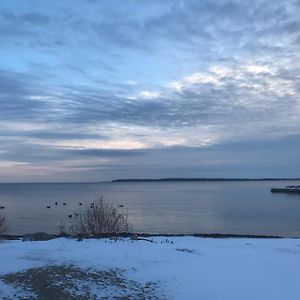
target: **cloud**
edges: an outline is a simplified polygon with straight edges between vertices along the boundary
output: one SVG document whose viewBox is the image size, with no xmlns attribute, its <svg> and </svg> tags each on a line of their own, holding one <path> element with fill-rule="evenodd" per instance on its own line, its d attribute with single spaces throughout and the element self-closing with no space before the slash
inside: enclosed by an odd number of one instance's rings
<svg viewBox="0 0 300 300">
<path fill-rule="evenodd" d="M 299 21 L 300 16 L 299 3 L 295 1 L 212 1 L 134 1 L 88 1 L 80 0 L 75 7 L 59 1 L 48 4 L 31 1 L 21 4 L 16 1 L 4 1 L 0 6 L 1 61 L 0 66 L 0 157 L 3 165 L 10 165 L 15 161 L 19 169 L 26 168 L 26 173 L 43 172 L 48 176 L 53 170 L 50 161 L 65 175 L 74 164 L 80 170 L 91 170 L 94 163 L 96 174 L 101 169 L 111 176 L 117 169 L 138 172 L 139 164 L 141 169 L 158 170 L 163 161 L 169 162 L 169 166 L 164 165 L 166 175 L 172 169 L 181 170 L 185 167 L 178 163 L 181 154 L 187 170 L 218 170 L 234 160 L 234 155 L 244 162 L 237 165 L 236 171 L 244 165 L 251 171 L 251 165 L 244 163 L 247 159 L 238 143 L 271 149 L 270 140 L 278 147 L 300 132 Z M 203 169 L 193 168 L 193 162 L 198 158 L 202 161 Z M 266 156 L 264 151 L 253 151 L 263 162 Z M 284 153 L 292 153 L 284 146 L 280 157 L 289 160 Z M 232 145 L 233 156 L 227 156 L 226 148 Z M 299 150 L 299 145 L 294 142 L 293 154 Z M 173 159 L 167 160 L 167 152 Z"/>
<path fill-rule="evenodd" d="M 8 131 L 0 131 L 0 136 L 3 137 L 10 137 L 25 138 L 23 137 L 41 140 L 104 140 L 108 138 L 100 134 L 94 134 L 75 132 L 63 132 L 57 131 L 60 129 L 54 128 L 53 128 L 51 132 L 48 128 L 48 130 L 26 130 L 18 131 L 14 130 Z"/>
<path fill-rule="evenodd" d="M 48 24 L 50 20 L 49 16 L 43 14 L 37 13 L 28 13 L 17 15 L 13 13 L 7 12 L 2 12 L 1 15 L 2 20 L 7 24 L 8 23 L 14 26 L 18 26 L 35 25 L 44 25 Z"/>
<path fill-rule="evenodd" d="M 113 91 L 104 91 L 98 88 L 88 88 L 80 87 L 71 89 L 62 87 L 54 93 L 46 93 L 49 91 L 39 91 L 40 83 L 34 83 L 35 79 L 30 81 L 25 77 L 21 80 L 20 74 L 15 74 L 16 79 L 10 72 L 9 80 L 2 74 L 3 82 L 10 82 L 6 85 L 7 91 L 3 93 L 2 118 L 10 121 L 17 120 L 26 120 L 30 118 L 31 122 L 39 122 L 43 119 L 53 126 L 52 131 L 30 131 L 22 135 L 26 137 L 63 140 L 75 139 L 122 140 L 121 136 L 127 137 L 128 142 L 138 144 L 147 136 L 151 137 L 146 142 L 146 146 L 169 145 L 171 139 L 160 133 L 166 129 L 172 140 L 189 145 L 201 145 L 204 141 L 217 142 L 241 138 L 262 137 L 267 138 L 275 135 L 281 136 L 299 131 L 299 112 L 298 89 L 300 80 L 294 78 L 294 67 L 289 69 L 262 64 L 252 63 L 235 67 L 213 66 L 205 72 L 198 72 L 187 76 L 175 82 L 168 83 L 158 91 L 141 91 L 130 96 L 115 95 Z M 59 126 L 66 127 L 65 131 L 57 133 Z M 194 132 L 203 133 L 195 138 Z M 151 138 L 154 144 L 149 145 Z M 135 136 L 139 131 L 141 136 Z"/>
<path fill-rule="evenodd" d="M 121 151 L 96 149 L 83 151 L 73 149 L 57 149 L 49 147 L 37 147 L 37 145 L 28 145 L 22 148 L 9 146 L 10 150 L 5 153 L 0 153 L 1 166 L 6 173 L 0 173 L 1 181 L 8 181 L 14 178 L 24 181 L 24 174 L 26 174 L 26 180 L 50 181 L 65 180 L 69 181 L 76 180 L 109 180 L 113 178 L 126 178 L 177 177 L 275 177 L 297 177 L 299 167 L 298 152 L 293 149 L 299 149 L 299 134 L 288 138 L 274 139 L 267 142 L 255 140 L 221 144 L 204 147 L 171 147 L 156 149 L 132 150 Z M 17 173 L 12 172 L 13 168 Z"/>
</svg>

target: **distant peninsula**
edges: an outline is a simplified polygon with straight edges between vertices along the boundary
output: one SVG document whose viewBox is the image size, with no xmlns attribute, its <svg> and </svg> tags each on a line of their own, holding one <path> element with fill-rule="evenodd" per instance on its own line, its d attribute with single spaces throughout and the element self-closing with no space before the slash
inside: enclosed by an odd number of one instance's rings
<svg viewBox="0 0 300 300">
<path fill-rule="evenodd" d="M 143 178 L 139 179 L 135 178 L 130 178 L 132 179 L 116 179 L 111 181 L 116 183 L 121 182 L 193 182 L 197 181 L 201 182 L 212 182 L 216 181 L 220 182 L 227 181 L 296 181 L 300 180 L 300 178 L 153 178 L 147 179 Z"/>
</svg>

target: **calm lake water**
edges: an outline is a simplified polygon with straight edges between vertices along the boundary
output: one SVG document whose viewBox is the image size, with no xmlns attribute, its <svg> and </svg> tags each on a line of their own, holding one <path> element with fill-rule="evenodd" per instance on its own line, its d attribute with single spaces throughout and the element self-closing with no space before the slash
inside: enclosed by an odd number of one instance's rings
<svg viewBox="0 0 300 300">
<path fill-rule="evenodd" d="M 44 231 L 51 233 L 58 233 L 60 224 L 64 222 L 68 225 L 70 221 L 68 215 L 78 211 L 103 195 L 105 200 L 117 206 L 123 204 L 123 210 L 128 212 L 129 218 L 135 232 L 156 233 L 220 233 L 243 234 L 258 234 L 288 236 L 300 236 L 300 194 L 272 194 L 269 188 L 290 185 L 300 185 L 300 182 L 274 181 L 276 182 L 169 182 L 125 183 L 79 183 L 57 184 L 0 184 L 0 206 L 6 206 L 0 212 L 6 215 L 9 221 L 11 234 L 20 234 Z M 83 202 L 83 207 L 79 206 L 79 202 Z M 58 206 L 54 205 L 57 200 Z M 63 206 L 64 201 L 67 205 Z M 47 209 L 50 204 L 51 208 Z"/>
</svg>

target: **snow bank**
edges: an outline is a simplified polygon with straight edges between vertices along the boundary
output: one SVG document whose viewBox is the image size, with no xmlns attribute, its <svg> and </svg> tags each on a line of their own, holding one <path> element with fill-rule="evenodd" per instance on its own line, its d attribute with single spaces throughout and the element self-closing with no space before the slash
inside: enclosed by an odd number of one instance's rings
<svg viewBox="0 0 300 300">
<path fill-rule="evenodd" d="M 88 240 L 80 241 L 62 238 L 44 242 L 5 241 L 0 243 L 0 276 L 43 266 L 71 265 L 83 269 L 90 269 L 102 271 L 116 269 L 122 270 L 124 277 L 141 283 L 152 282 L 158 282 L 158 296 L 164 299 L 210 299 L 217 300 L 236 299 L 251 300 L 255 299 L 290 300 L 299 299 L 300 295 L 299 275 L 300 265 L 300 239 L 219 239 L 188 237 L 178 237 L 174 238 L 154 237 L 152 243 L 147 241 L 126 239 L 118 240 Z M 12 293 L 11 287 L 0 281 L 0 298 Z"/>
</svg>

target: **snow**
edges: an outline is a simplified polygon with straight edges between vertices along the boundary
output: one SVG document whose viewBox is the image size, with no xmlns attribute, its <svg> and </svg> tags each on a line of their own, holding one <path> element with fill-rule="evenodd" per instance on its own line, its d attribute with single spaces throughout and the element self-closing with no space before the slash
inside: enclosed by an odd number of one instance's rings
<svg viewBox="0 0 300 300">
<path fill-rule="evenodd" d="M 155 291 L 158 298 L 167 299 L 208 299 L 218 300 L 251 299 L 293 300 L 300 299 L 299 273 L 300 267 L 300 239 L 253 239 L 235 238 L 221 239 L 190 237 L 154 237 L 152 242 L 141 240 L 122 239 L 118 240 L 103 239 L 99 240 L 93 239 L 79 241 L 72 239 L 61 238 L 43 242 L 0 241 L 0 299 L 14 295 L 17 288 L 4 282 L 1 276 L 40 267 L 53 266 L 71 266 L 91 272 L 101 271 L 118 270 L 126 279 L 143 284 L 150 282 L 157 284 Z M 86 281 L 77 283 L 83 285 L 89 284 L 93 294 L 97 295 L 97 285 L 92 282 Z M 110 295 L 123 295 L 114 287 L 110 290 Z"/>
</svg>

